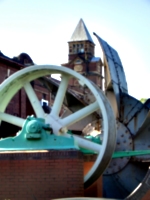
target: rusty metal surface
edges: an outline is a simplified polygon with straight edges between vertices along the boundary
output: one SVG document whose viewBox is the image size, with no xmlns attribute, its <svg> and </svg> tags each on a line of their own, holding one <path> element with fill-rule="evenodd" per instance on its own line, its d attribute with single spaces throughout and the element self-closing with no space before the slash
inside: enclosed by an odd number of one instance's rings
<svg viewBox="0 0 150 200">
<path fill-rule="evenodd" d="M 146 119 L 145 118 L 145 122 L 141 128 L 138 132 L 134 139 L 134 149 L 137 150 L 150 150 L 150 122 L 149 124 L 150 120 L 150 110 L 149 112 Z M 139 156 L 135 156 L 134 159 L 134 160 L 142 162 L 150 162 L 150 154 L 146 154 L 148 155 Z"/>
<path fill-rule="evenodd" d="M 132 119 L 137 112 L 139 112 L 139 111 L 143 106 L 143 105 L 140 101 L 133 97 L 127 94 L 123 94 L 121 97 L 120 113 L 120 119 L 124 124 L 128 124 Z"/>
<path fill-rule="evenodd" d="M 131 135 L 127 128 L 121 123 L 119 122 L 117 122 L 117 139 L 116 144 L 115 151 L 120 151 L 133 150 L 133 143 Z M 118 172 L 122 170 L 128 163 L 130 159 L 130 157 L 122 157 L 124 158 L 120 158 L 112 159 L 109 165 L 105 171 L 104 174 L 107 175 L 113 174 Z"/>
<path fill-rule="evenodd" d="M 148 191 L 150 191 L 150 167 L 146 175 L 141 184 L 138 185 L 136 189 L 135 187 L 135 190 L 126 198 L 124 199 L 127 200 L 140 200 L 146 196 L 147 200 L 149 199 L 149 196 L 147 194 Z"/>
<path fill-rule="evenodd" d="M 140 102 L 140 101 L 129 95 L 123 95 L 122 97 L 120 109 L 120 120 L 127 126 L 130 131 L 132 135 L 138 135 L 139 133 L 140 132 L 145 129 L 145 127 L 149 124 L 150 120 L 149 108 L 148 103 L 144 104 Z"/>
<path fill-rule="evenodd" d="M 120 104 L 121 94 L 124 93 L 128 93 L 128 91 L 126 79 L 123 67 L 117 51 L 112 48 L 108 43 L 103 40 L 95 33 L 94 34 L 97 38 L 100 44 L 103 51 L 104 57 L 105 76 L 105 83 L 106 83 L 105 87 L 106 91 L 113 90 L 117 102 L 118 110 L 120 110 Z"/>
<path fill-rule="evenodd" d="M 121 118 L 124 124 L 130 132 L 132 136 L 134 145 L 134 150 L 141 150 L 139 151 L 145 150 L 149 150 L 150 148 L 150 142 L 149 138 L 150 132 L 150 115 L 149 104 L 150 100 L 146 100 L 148 101 L 144 104 L 143 104 L 139 101 L 131 96 L 127 95 L 124 95 L 122 99 L 121 108 L 122 114 L 121 112 L 122 117 Z M 139 156 L 135 156 L 134 159 L 134 161 L 150 161 L 150 156 L 149 154 L 147 155 Z"/>
<path fill-rule="evenodd" d="M 150 112 L 147 108 L 143 107 L 141 107 L 143 108 L 138 111 L 140 112 L 138 112 L 134 115 L 132 119 L 127 125 L 127 126 L 130 130 L 133 135 L 137 135 L 141 134 L 143 134 L 141 133 L 146 131 L 146 127 L 149 125 L 150 121 Z M 148 134 L 147 137 L 149 136 Z"/>
<path fill-rule="evenodd" d="M 116 173 L 112 174 L 108 176 L 108 175 L 103 176 L 103 185 L 105 185 L 105 187 L 103 189 L 103 193 L 105 198 L 112 198 L 123 199 L 125 198 L 133 192 L 143 180 L 148 169 L 148 167 L 146 163 L 132 162 L 128 162 L 128 164 L 120 171 Z"/>
<path fill-rule="evenodd" d="M 94 33 L 98 40 L 102 48 L 104 56 L 105 78 L 105 93 L 111 104 L 115 113 L 116 119 L 119 119 L 120 123 L 117 134 L 117 138 L 116 147 L 115 151 L 124 150 L 146 150 L 150 149 L 149 134 L 150 136 L 150 99 L 144 105 L 138 100 L 128 94 L 127 84 L 122 64 L 118 55 L 118 53 L 96 34 Z M 124 198 L 130 194 L 140 183 L 143 179 L 146 173 L 148 164 L 150 161 L 150 155 L 145 155 L 143 156 L 137 156 L 130 158 L 124 159 L 120 159 L 122 158 L 112 160 L 108 168 L 106 169 L 104 177 L 104 193 L 107 191 L 110 195 L 104 197 L 117 198 Z M 147 161 L 148 163 L 142 163 Z M 129 179 L 126 178 L 129 177 Z"/>
</svg>

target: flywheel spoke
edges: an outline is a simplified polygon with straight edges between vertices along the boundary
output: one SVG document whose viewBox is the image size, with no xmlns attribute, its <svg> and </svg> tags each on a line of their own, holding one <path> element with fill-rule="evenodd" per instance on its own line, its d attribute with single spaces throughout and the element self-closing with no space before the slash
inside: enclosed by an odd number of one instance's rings
<svg viewBox="0 0 150 200">
<path fill-rule="evenodd" d="M 93 142 L 87 139 L 74 135 L 73 136 L 74 138 L 79 147 L 80 147 L 93 151 L 97 153 L 100 153 L 101 149 L 101 145 Z"/>
<path fill-rule="evenodd" d="M 25 122 L 25 120 L 19 117 L 14 116 L 6 113 L 0 112 L 0 120 L 3 121 L 4 121 L 17 126 L 22 127 L 24 122 Z"/>
<path fill-rule="evenodd" d="M 63 75 L 62 78 L 61 82 L 58 89 L 57 94 L 55 98 L 55 99 L 52 109 L 51 114 L 54 115 L 58 116 L 60 112 L 64 99 L 68 85 L 69 79 L 70 77 L 66 75 Z"/>
<path fill-rule="evenodd" d="M 98 110 L 99 108 L 98 102 L 97 101 L 93 103 L 74 113 L 66 117 L 61 120 L 61 123 L 63 127 L 67 127 L 79 121 L 92 113 Z"/>
<path fill-rule="evenodd" d="M 24 88 L 29 99 L 32 106 L 37 117 L 44 118 L 44 112 L 41 106 L 39 99 L 38 100 L 37 96 L 30 83 L 26 83 L 24 86 Z"/>
</svg>

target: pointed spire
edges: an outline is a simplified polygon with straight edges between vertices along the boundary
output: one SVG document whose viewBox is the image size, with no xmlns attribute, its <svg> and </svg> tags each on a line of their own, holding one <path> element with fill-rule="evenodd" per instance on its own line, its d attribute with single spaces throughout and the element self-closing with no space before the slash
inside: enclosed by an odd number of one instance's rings
<svg viewBox="0 0 150 200">
<path fill-rule="evenodd" d="M 86 29 L 86 25 L 85 25 L 83 20 L 81 18 L 73 33 L 71 37 L 70 42 L 75 41 L 87 41 L 87 40 L 93 43 L 94 43 L 89 33 L 87 27 Z"/>
</svg>

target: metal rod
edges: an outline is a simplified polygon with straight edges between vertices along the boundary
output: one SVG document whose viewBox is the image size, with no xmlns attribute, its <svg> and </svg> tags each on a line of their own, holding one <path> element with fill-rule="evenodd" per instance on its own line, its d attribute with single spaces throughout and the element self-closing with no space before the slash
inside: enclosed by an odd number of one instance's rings
<svg viewBox="0 0 150 200">
<path fill-rule="evenodd" d="M 20 118 L 6 113 L 0 112 L 0 120 L 3 121 L 4 121 L 17 126 L 22 127 L 24 122 L 25 122 L 25 119 Z"/>
<path fill-rule="evenodd" d="M 64 99 L 68 85 L 69 80 L 69 76 L 65 75 L 63 75 L 62 79 L 57 92 L 54 103 L 52 107 L 52 112 L 51 110 L 52 115 L 54 115 L 58 116 L 60 112 Z"/>
<path fill-rule="evenodd" d="M 29 99 L 32 106 L 37 117 L 42 118 L 44 118 L 44 112 L 41 106 L 39 99 L 38 100 L 37 96 L 30 83 L 26 83 L 24 86 L 24 88 Z"/>
<path fill-rule="evenodd" d="M 94 112 L 99 109 L 99 106 L 97 101 L 93 103 L 74 113 L 66 117 L 61 120 L 61 123 L 63 127 L 71 125 L 84 118 Z"/>
</svg>

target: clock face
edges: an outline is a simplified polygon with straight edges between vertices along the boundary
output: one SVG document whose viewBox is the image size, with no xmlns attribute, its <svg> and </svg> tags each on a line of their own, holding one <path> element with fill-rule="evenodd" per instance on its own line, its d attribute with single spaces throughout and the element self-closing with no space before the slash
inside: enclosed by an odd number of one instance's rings
<svg viewBox="0 0 150 200">
<path fill-rule="evenodd" d="M 74 70 L 78 72 L 82 71 L 83 67 L 82 65 L 75 65 L 74 68 Z"/>
</svg>

